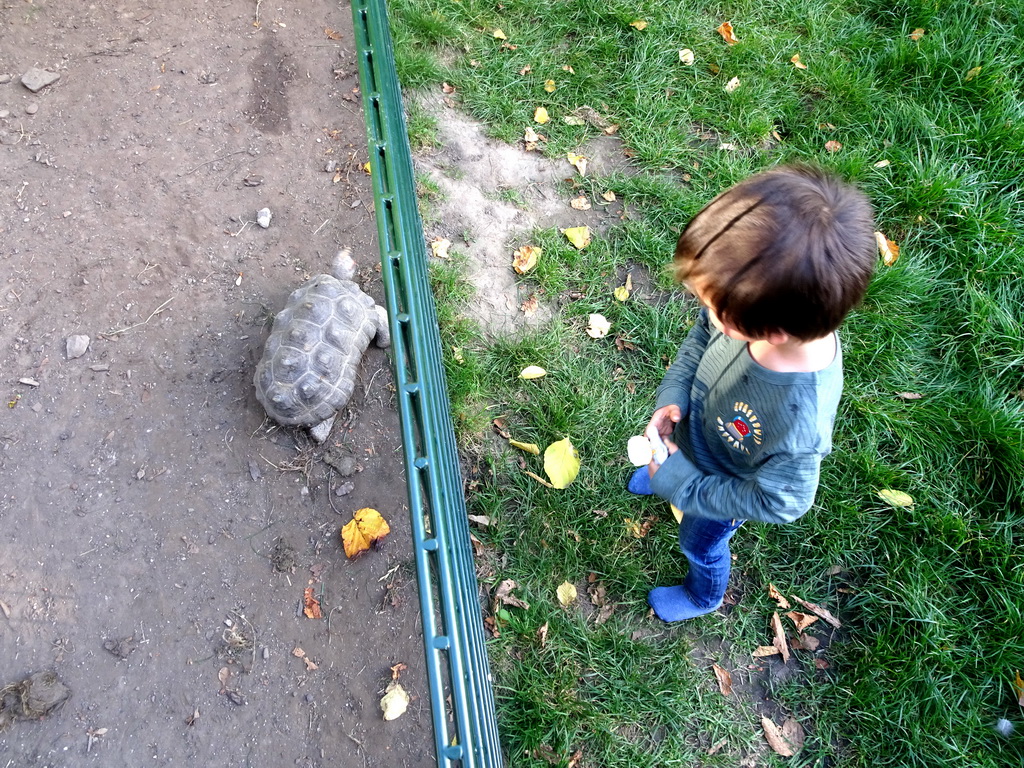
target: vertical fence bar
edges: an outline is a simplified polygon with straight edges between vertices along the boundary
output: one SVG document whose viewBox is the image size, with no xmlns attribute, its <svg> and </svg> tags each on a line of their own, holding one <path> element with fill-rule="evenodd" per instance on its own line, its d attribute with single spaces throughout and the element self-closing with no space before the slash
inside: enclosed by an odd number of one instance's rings
<svg viewBox="0 0 1024 768">
<path fill-rule="evenodd" d="M 416 201 L 413 169 L 384 0 L 352 0 L 360 82 L 367 130 L 386 301 L 392 328 L 392 350 L 402 430 L 437 759 L 439 765 L 466 768 L 491 768 L 503 765 L 459 463 L 449 407 L 436 314 L 428 277 L 425 241 Z"/>
</svg>

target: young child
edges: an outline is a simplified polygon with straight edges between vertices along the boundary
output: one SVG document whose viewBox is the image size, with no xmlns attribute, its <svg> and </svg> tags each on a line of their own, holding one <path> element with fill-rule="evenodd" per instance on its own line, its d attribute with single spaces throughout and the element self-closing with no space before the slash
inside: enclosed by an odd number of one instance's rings
<svg viewBox="0 0 1024 768">
<path fill-rule="evenodd" d="M 683 511 L 678 543 L 690 566 L 682 585 L 653 588 L 647 600 L 662 621 L 680 621 L 715 611 L 723 600 L 730 570 L 729 539 L 745 520 L 790 523 L 811 508 L 818 483 L 820 461 L 831 451 L 831 435 L 842 386 L 841 352 L 836 330 L 848 312 L 862 300 L 876 261 L 872 207 L 860 191 L 818 169 L 789 165 L 755 175 L 718 196 L 693 219 L 678 240 L 674 259 L 677 275 L 704 306 L 656 393 L 656 408 L 649 423 L 664 440 L 670 453 L 664 463 L 640 467 L 628 482 L 630 492 L 657 495 Z"/>
</svg>

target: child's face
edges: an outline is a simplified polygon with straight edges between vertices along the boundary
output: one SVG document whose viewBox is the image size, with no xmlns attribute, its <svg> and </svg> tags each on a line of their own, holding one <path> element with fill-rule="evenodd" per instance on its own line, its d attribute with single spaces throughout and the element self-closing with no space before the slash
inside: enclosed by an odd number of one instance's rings
<svg viewBox="0 0 1024 768">
<path fill-rule="evenodd" d="M 758 340 L 746 336 L 733 326 L 726 320 L 721 319 L 712 305 L 710 304 L 702 293 L 700 286 L 692 282 L 687 282 L 686 286 L 689 292 L 696 297 L 701 304 L 708 309 L 709 318 L 713 326 L 723 333 L 727 337 L 746 342 L 750 342 Z"/>
</svg>

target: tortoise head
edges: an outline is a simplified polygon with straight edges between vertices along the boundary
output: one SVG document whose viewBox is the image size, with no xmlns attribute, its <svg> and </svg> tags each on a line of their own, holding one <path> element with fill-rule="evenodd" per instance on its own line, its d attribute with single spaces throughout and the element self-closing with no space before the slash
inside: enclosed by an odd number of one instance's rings
<svg viewBox="0 0 1024 768">
<path fill-rule="evenodd" d="M 335 257 L 332 264 L 331 274 L 337 279 L 347 281 L 351 281 L 355 275 L 356 271 L 356 264 L 352 258 L 350 249 L 346 248 L 340 251 Z"/>
</svg>

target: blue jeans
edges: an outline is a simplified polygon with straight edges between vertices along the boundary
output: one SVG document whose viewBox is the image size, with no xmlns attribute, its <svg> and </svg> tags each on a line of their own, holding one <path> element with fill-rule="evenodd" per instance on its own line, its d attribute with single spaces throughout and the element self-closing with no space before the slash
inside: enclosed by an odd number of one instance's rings
<svg viewBox="0 0 1024 768">
<path fill-rule="evenodd" d="M 728 542 L 745 520 L 715 521 L 685 513 L 679 528 L 679 547 L 691 565 L 683 585 L 693 602 L 699 607 L 713 609 L 721 603 L 726 591 L 731 565 L 731 555 Z"/>
</svg>

